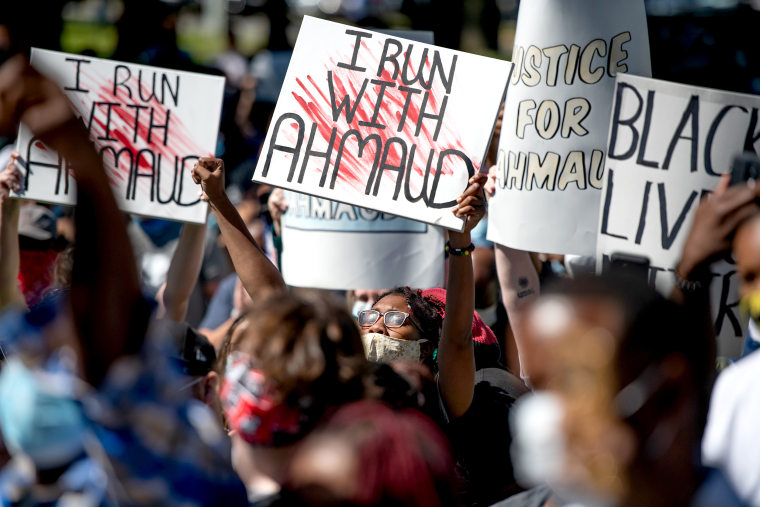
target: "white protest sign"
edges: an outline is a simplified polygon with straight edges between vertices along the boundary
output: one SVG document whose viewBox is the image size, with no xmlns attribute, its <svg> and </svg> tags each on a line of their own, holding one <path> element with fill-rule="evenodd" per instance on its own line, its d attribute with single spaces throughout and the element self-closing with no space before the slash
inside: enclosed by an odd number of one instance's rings
<svg viewBox="0 0 760 507">
<path fill-rule="evenodd" d="M 760 152 L 760 97 L 712 90 L 621 74 L 617 79 L 615 98 L 610 127 L 606 175 L 598 230 L 597 261 L 601 265 L 610 254 L 618 252 L 647 256 L 651 260 L 650 279 L 665 295 L 670 292 L 675 282 L 673 270 L 678 261 L 696 209 L 702 196 L 715 188 L 722 173 L 729 172 L 734 157 L 746 150 Z M 719 354 L 727 357 L 738 356 L 742 347 L 746 323 L 738 310 L 737 280 L 734 267 L 725 262 L 713 264 L 712 302 Z"/>
<path fill-rule="evenodd" d="M 647 27 L 643 0 L 532 0 L 520 3 L 513 53 L 514 69 L 506 101 L 498 154 L 496 193 L 490 201 L 488 239 L 513 248 L 538 252 L 593 255 L 604 167 L 604 159 L 615 75 L 623 72 L 651 75 Z"/>
<path fill-rule="evenodd" d="M 31 63 L 36 69 L 60 85 L 77 114 L 88 128 L 92 141 L 103 158 L 105 170 L 121 208 L 125 211 L 141 215 L 198 223 L 205 222 L 207 204 L 199 200 L 197 186 L 193 182 L 189 171 L 199 157 L 214 155 L 220 118 L 224 83 L 224 78 L 37 49 L 32 49 Z M 70 165 L 57 154 L 38 140 L 22 124 L 18 137 L 17 148 L 25 165 L 23 197 L 52 203 L 75 204 L 75 183 Z"/>
<path fill-rule="evenodd" d="M 510 63 L 363 30 L 305 16 L 253 180 L 316 196 L 461 230 L 464 222 L 450 213 L 456 198 L 466 189 L 468 177 L 480 169 L 512 67 Z"/>
<path fill-rule="evenodd" d="M 444 273 L 444 233 L 441 228 L 379 212 L 298 193 L 286 191 L 288 210 L 282 217 L 282 245 L 281 270 L 288 285 L 326 289 L 384 289 L 406 285 L 423 288 L 442 286 Z"/>
</svg>

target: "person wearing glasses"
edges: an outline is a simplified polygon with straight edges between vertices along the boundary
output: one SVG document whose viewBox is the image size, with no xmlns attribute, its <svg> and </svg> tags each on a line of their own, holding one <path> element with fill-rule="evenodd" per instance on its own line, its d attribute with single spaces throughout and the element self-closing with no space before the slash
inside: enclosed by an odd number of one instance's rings
<svg viewBox="0 0 760 507">
<path fill-rule="evenodd" d="M 464 484 L 462 502 L 471 505 L 489 505 L 520 490 L 513 479 L 509 451 L 510 438 L 508 428 L 509 408 L 521 391 L 519 380 L 512 379 L 514 388 L 505 387 L 507 372 L 499 369 L 499 379 L 486 378 L 484 373 L 477 371 L 473 329 L 474 309 L 474 281 L 470 232 L 484 216 L 486 208 L 483 192 L 486 174 L 477 174 L 470 178 L 468 187 L 458 199 L 452 213 L 466 220 L 463 232 L 450 232 L 447 247 L 450 259 L 447 286 L 448 297 L 402 286 L 380 297 L 370 310 L 360 313 L 359 320 L 365 354 L 374 361 L 391 363 L 394 368 L 402 371 L 425 365 L 436 374 L 433 396 L 426 401 L 435 405 L 448 436 L 452 442 Z M 244 287 L 255 302 L 286 289 L 282 277 L 251 236 L 225 192 L 224 185 L 224 163 L 221 159 L 201 158 L 193 169 L 194 181 L 201 186 L 202 198 L 209 202 L 237 273 Z M 483 326 L 475 326 L 484 343 L 496 342 L 492 332 L 488 338 Z"/>
<path fill-rule="evenodd" d="M 422 291 L 416 291 L 408 287 L 400 287 L 381 294 L 371 309 L 360 311 L 357 317 L 362 331 L 362 340 L 367 358 L 373 362 L 392 364 L 397 361 L 419 362 L 428 367 L 432 373 L 437 371 L 434 356 L 439 340 L 443 307 L 437 300 L 426 300 L 422 295 Z"/>
<path fill-rule="evenodd" d="M 485 214 L 485 200 L 482 190 L 486 175 L 475 175 L 453 210 L 454 215 L 467 219 L 463 232 L 449 231 L 449 241 L 446 246 L 449 257 L 447 289 L 414 290 L 408 287 L 398 287 L 380 296 L 371 309 L 359 312 L 358 318 L 366 355 L 372 361 L 390 363 L 398 370 L 400 362 L 419 362 L 435 373 L 439 417 L 452 444 L 459 473 L 464 480 L 460 487 L 461 500 L 468 505 L 490 505 L 521 490 L 514 479 L 509 450 L 511 438 L 508 426 L 510 408 L 516 399 L 527 391 L 521 381 L 499 366 L 497 340 L 493 333 L 474 312 L 474 283 L 471 232 Z"/>
</svg>

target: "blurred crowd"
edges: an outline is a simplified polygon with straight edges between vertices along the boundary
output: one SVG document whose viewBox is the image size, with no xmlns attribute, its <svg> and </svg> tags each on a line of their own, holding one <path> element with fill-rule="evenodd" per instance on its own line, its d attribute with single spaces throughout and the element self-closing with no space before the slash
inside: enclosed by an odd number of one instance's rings
<svg viewBox="0 0 760 507">
<path fill-rule="evenodd" d="M 623 269 L 595 277 L 589 259 L 519 251 L 486 241 L 486 202 L 493 189 L 486 174 L 473 175 L 452 213 L 467 220 L 463 233 L 448 231 L 446 289 L 402 286 L 384 290 L 320 291 L 287 287 L 279 271 L 280 220 L 288 208 L 281 191 L 250 182 L 290 58 L 294 2 L 242 2 L 269 19 L 269 43 L 249 58 L 238 51 L 231 31 L 226 50 L 202 65 L 176 44 L 177 4 L 150 0 L 124 0 L 113 59 L 226 76 L 226 86 L 216 157 L 199 159 L 192 177 L 210 208 L 207 224 L 188 224 L 126 215 L 118 209 L 98 156 L 58 88 L 31 68 L 24 53 L 30 46 L 60 49 L 62 2 L 49 2 L 54 16 L 35 16 L 38 6 L 0 7 L 0 254 L 0 502 L 4 505 L 482 506 L 709 506 L 760 505 L 760 444 L 753 416 L 759 412 L 760 332 L 760 186 L 722 182 L 700 205 L 676 272 L 677 286 L 668 298 L 655 292 L 638 276 Z M 661 8 L 650 22 L 654 77 L 741 91 L 760 93 L 758 53 L 740 54 L 714 37 L 729 20 L 758 21 L 754 6 L 742 4 L 698 24 L 682 3 L 652 2 Z M 79 191 L 74 208 L 11 199 L 22 183 L 13 141 L 20 120 L 73 165 Z M 749 324 L 744 356 L 718 375 L 709 305 L 709 265 L 731 254 L 740 277 L 743 315 Z M 434 29 L 437 44 L 459 48 L 465 2 L 395 1 L 414 29 Z M 481 6 L 485 46 L 498 52 L 497 20 L 513 15 L 518 3 L 482 1 Z M 384 27 L 382 2 L 343 2 L 357 25 Z M 675 57 L 655 49 L 690 47 Z M 752 30 L 737 30 L 737 41 Z M 736 67 L 722 60 L 731 53 Z"/>
</svg>

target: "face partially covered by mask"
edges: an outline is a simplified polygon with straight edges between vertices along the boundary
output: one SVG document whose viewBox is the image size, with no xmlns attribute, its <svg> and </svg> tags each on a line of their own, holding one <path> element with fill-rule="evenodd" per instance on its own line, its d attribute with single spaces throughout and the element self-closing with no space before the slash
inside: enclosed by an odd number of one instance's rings
<svg viewBox="0 0 760 507">
<path fill-rule="evenodd" d="M 396 361 L 404 361 L 419 362 L 421 358 L 421 351 L 420 342 L 423 340 L 408 340 L 398 339 L 378 333 L 368 333 L 361 336 L 366 358 L 372 362 L 383 363 L 387 364 Z"/>
<path fill-rule="evenodd" d="M 756 323 L 760 323 L 760 257 L 758 253 L 760 249 L 760 215 L 755 215 L 743 223 L 736 231 L 732 246 L 733 255 L 740 284 L 739 290 L 742 297 L 741 306 L 748 316 L 752 318 Z"/>
<path fill-rule="evenodd" d="M 358 318 L 360 312 L 366 310 L 371 310 L 373 305 L 372 301 L 366 301 L 356 300 L 352 307 L 352 315 L 356 318 Z"/>
<path fill-rule="evenodd" d="M 512 412 L 510 422 L 513 434 L 512 457 L 519 480 L 524 484 L 556 483 L 561 477 L 564 463 L 566 459 L 566 446 L 562 426 L 564 415 L 564 408 L 560 399 L 554 394 L 547 392 L 537 392 L 523 397 L 516 403 Z"/>
<path fill-rule="evenodd" d="M 742 297 L 740 303 L 740 307 L 744 314 L 755 322 L 755 324 L 760 324 L 760 290 L 753 290 L 745 293 Z"/>
<path fill-rule="evenodd" d="M 246 353 L 235 351 L 228 356 L 224 377 L 220 391 L 220 400 L 230 428 L 251 445 L 269 447 L 289 444 L 299 439 L 310 430 L 314 422 L 311 407 L 294 407 L 282 400 L 262 372 L 254 368 L 252 358 Z"/>
<path fill-rule="evenodd" d="M 540 345 L 542 369 L 531 373 L 531 380 L 539 391 L 521 400 L 515 410 L 512 422 L 514 435 L 513 458 L 518 476 L 526 485 L 546 483 L 565 501 L 579 501 L 586 505 L 613 505 L 628 492 L 627 474 L 635 440 L 630 429 L 617 410 L 616 399 L 619 389 L 616 370 L 617 342 L 610 330 L 616 329 L 614 307 L 597 312 L 565 300 L 548 298 L 532 312 L 529 339 Z"/>
<path fill-rule="evenodd" d="M 82 454 L 85 429 L 85 422 L 80 405 L 68 395 L 54 391 L 55 386 L 47 386 L 38 375 L 28 369 L 21 360 L 12 358 L 5 363 L 0 378 L 0 421 L 4 440 L 11 454 L 22 453 L 30 457 L 39 469 L 47 469 L 65 465 Z"/>
</svg>

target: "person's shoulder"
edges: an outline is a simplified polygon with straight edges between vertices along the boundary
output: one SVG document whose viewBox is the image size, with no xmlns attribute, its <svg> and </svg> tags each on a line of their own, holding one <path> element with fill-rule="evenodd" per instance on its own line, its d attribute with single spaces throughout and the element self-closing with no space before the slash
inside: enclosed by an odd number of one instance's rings
<svg viewBox="0 0 760 507">
<path fill-rule="evenodd" d="M 754 352 L 722 371 L 717 379 L 711 396 L 707 422 L 702 441 L 702 454 L 704 463 L 711 466 L 727 466 L 731 468 L 741 468 L 755 465 L 757 453 L 752 451 L 756 439 L 752 438 L 757 419 L 760 415 L 760 390 L 757 385 L 760 380 L 760 352 Z"/>
<path fill-rule="evenodd" d="M 475 383 L 472 403 L 466 412 L 458 418 L 451 418 L 448 414 L 439 393 L 439 405 L 445 422 L 457 426 L 466 426 L 472 423 L 480 425 L 485 415 L 489 421 L 493 421 L 508 417 L 509 409 L 518 398 L 529 391 L 519 378 L 501 368 L 479 368 L 475 373 Z"/>
<path fill-rule="evenodd" d="M 476 412 L 478 408 L 491 407 L 495 405 L 506 408 L 510 407 L 517 399 L 528 392 L 527 388 L 519 378 L 505 370 L 500 368 L 484 368 L 476 371 L 475 376 L 475 386 L 473 396 L 473 405 L 471 408 Z"/>
<path fill-rule="evenodd" d="M 538 486 L 523 492 L 519 493 L 497 503 L 492 505 L 491 507 L 543 507 L 552 495 L 552 491 L 549 487 L 544 485 L 545 486 Z"/>
<path fill-rule="evenodd" d="M 750 397 L 756 395 L 760 397 L 760 390 L 756 387 L 760 378 L 760 353 L 753 352 L 723 370 L 718 376 L 715 383 L 713 394 L 713 399 L 725 399 L 728 395 L 732 400 L 735 396 L 742 398 Z"/>
<path fill-rule="evenodd" d="M 514 398 L 518 398 L 529 391 L 521 379 L 506 370 L 502 368 L 493 367 L 491 368 L 484 368 L 476 370 L 475 375 L 475 382 L 476 386 L 481 384 L 490 386 L 501 391 Z"/>
</svg>

